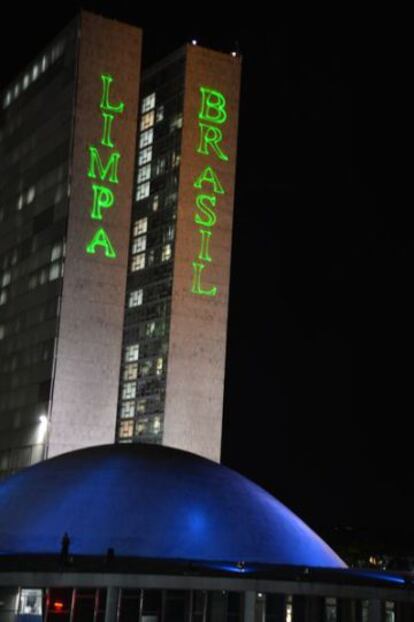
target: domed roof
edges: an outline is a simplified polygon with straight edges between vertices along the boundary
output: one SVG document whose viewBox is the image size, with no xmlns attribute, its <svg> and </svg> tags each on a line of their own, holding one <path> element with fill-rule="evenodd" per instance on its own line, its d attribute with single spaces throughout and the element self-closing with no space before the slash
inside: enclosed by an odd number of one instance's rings
<svg viewBox="0 0 414 622">
<path fill-rule="evenodd" d="M 223 466 L 186 452 L 158 446 L 132 444 L 94 447 L 62 455 L 24 470 L 0 483 L 0 554 L 59 553 L 63 533 L 68 532 L 71 542 L 70 550 L 75 554 L 102 555 L 112 546 L 117 556 L 207 561 L 248 562 L 344 568 L 344 563 L 314 532 L 280 502 L 258 486 L 239 474 Z"/>
</svg>

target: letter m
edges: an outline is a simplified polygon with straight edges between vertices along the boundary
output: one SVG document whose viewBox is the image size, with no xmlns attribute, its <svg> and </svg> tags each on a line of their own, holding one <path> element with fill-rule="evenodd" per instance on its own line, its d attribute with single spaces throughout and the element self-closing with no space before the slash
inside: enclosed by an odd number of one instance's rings
<svg viewBox="0 0 414 622">
<path fill-rule="evenodd" d="M 113 152 L 109 158 L 106 164 L 103 164 L 98 150 L 95 147 L 91 146 L 89 147 L 90 159 L 88 177 L 95 179 L 98 177 L 102 182 L 108 178 L 108 181 L 115 184 L 119 184 L 118 173 L 118 168 L 120 157 L 120 152 Z"/>
</svg>

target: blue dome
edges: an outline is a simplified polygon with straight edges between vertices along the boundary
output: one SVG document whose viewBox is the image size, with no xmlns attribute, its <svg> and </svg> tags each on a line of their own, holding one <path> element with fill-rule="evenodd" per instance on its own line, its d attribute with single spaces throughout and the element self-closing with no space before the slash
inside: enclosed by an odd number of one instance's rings
<svg viewBox="0 0 414 622">
<path fill-rule="evenodd" d="M 0 554 L 59 553 L 63 532 L 69 533 L 73 554 L 104 555 L 109 547 L 113 547 L 117 556 L 204 561 L 248 562 L 340 568 L 346 565 L 321 539 L 294 514 L 268 493 L 241 475 L 223 466 L 189 453 L 164 447 L 145 445 L 112 445 L 90 448 L 62 455 L 17 473 L 0 484 Z"/>
</svg>

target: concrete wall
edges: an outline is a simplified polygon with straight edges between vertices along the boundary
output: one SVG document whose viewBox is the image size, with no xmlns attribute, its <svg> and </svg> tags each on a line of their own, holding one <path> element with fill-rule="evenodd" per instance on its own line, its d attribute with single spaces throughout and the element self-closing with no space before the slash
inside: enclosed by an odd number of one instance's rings
<svg viewBox="0 0 414 622">
<path fill-rule="evenodd" d="M 190 451 L 217 461 L 220 459 L 229 285 L 237 137 L 241 60 L 230 55 L 218 53 L 195 46 L 188 46 L 187 55 L 181 162 L 179 187 L 176 244 L 175 248 L 171 321 L 163 444 Z M 197 153 L 200 142 L 199 116 L 201 105 L 200 87 L 207 87 L 218 91 L 226 98 L 227 120 L 222 124 L 214 124 L 223 132 L 222 150 L 228 157 L 227 161 L 222 160 L 211 150 L 208 154 Z M 196 204 L 196 197 L 203 193 L 212 194 L 212 184 L 203 183 L 201 189 L 194 188 L 194 183 L 208 165 L 213 167 L 224 190 L 224 194 L 217 194 L 215 212 L 217 220 L 214 226 L 204 228 L 195 222 L 195 216 L 201 213 Z M 204 264 L 201 282 L 204 291 L 217 287 L 216 295 L 210 296 L 194 292 L 194 262 Z M 201 240 L 200 227 L 210 232 L 209 249 L 211 261 L 199 261 Z"/>
<path fill-rule="evenodd" d="M 114 442 L 124 306 L 134 165 L 141 48 L 141 30 L 84 12 L 81 16 L 77 86 L 75 110 L 69 217 L 63 291 L 57 350 L 57 359 L 50 419 L 48 457 L 87 446 Z M 119 184 L 88 178 L 90 144 L 97 148 L 104 164 L 112 152 L 120 152 Z M 113 148 L 102 145 L 103 119 L 100 107 L 103 89 L 101 74 L 109 74 L 113 77 L 109 101 L 113 106 L 122 101 L 125 105 L 123 114 L 115 114 L 112 129 Z M 116 200 L 112 208 L 102 209 L 103 221 L 93 220 L 91 214 L 94 183 L 103 185 L 113 191 Z M 97 246 L 95 254 L 88 254 L 85 249 L 100 226 L 104 227 L 117 254 L 116 258 L 106 258 L 103 247 Z"/>
</svg>

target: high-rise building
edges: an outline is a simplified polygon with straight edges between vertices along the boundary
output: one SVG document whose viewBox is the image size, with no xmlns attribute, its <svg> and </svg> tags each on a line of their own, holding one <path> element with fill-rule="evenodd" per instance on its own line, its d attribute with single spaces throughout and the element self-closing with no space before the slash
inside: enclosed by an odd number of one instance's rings
<svg viewBox="0 0 414 622">
<path fill-rule="evenodd" d="M 0 476 L 52 456 L 78 448 L 114 442 L 155 442 L 182 448 L 218 460 L 220 455 L 225 354 L 240 68 L 239 56 L 210 51 L 191 44 L 144 72 L 139 110 L 141 31 L 134 27 L 83 12 L 0 95 Z"/>
<path fill-rule="evenodd" d="M 144 441 L 161 443 L 197 453 L 216 460 L 220 459 L 228 301 L 240 77 L 240 59 L 234 55 L 219 53 L 193 45 L 187 45 L 143 74 L 135 191 L 132 222 L 117 432 L 118 442 Z"/>
<path fill-rule="evenodd" d="M 0 474 L 10 472 L 50 456 L 84 446 L 113 442 L 115 428 L 133 178 L 139 85 L 141 34 L 139 29 L 83 12 L 1 94 L 0 156 Z"/>
</svg>

